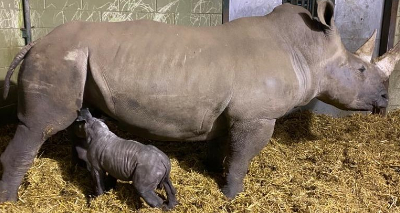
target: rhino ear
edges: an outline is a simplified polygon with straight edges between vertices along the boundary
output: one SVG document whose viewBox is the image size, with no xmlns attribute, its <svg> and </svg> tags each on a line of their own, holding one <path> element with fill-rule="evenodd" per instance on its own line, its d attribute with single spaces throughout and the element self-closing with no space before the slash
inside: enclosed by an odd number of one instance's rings
<svg viewBox="0 0 400 213">
<path fill-rule="evenodd" d="M 391 73 L 394 69 L 396 64 L 400 59 L 400 42 L 399 42 L 391 49 L 383 55 L 373 60 L 373 63 L 380 68 L 380 69 L 384 74 L 384 76 L 388 78 Z"/>
<path fill-rule="evenodd" d="M 370 38 L 354 53 L 361 58 L 363 60 L 367 62 L 371 62 L 371 61 L 375 46 L 375 42 L 376 38 L 377 30 L 375 30 Z"/>
<path fill-rule="evenodd" d="M 317 12 L 319 20 L 323 25 L 329 29 L 333 29 L 334 27 L 334 7 L 333 3 L 329 0 L 321 0 L 317 1 L 318 6 L 317 11 Z"/>
</svg>

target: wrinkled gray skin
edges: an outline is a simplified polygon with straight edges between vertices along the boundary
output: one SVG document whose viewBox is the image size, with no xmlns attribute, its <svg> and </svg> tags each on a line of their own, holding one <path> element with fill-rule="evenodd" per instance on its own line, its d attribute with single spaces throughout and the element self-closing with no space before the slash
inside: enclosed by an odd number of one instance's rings
<svg viewBox="0 0 400 213">
<path fill-rule="evenodd" d="M 169 176 L 171 168 L 170 160 L 162 151 L 151 145 L 145 145 L 135 141 L 127 140 L 120 138 L 110 131 L 105 123 L 98 119 L 93 117 L 87 109 L 82 109 L 78 117 L 78 121 L 85 121 L 84 129 L 86 134 L 86 142 L 87 149 L 77 146 L 76 148 L 79 158 L 85 161 L 95 183 L 95 189 L 96 195 L 100 195 L 104 193 L 106 189 L 105 182 L 106 172 L 113 177 L 125 181 L 133 181 L 133 185 L 140 196 L 152 207 L 162 207 L 166 209 L 172 209 L 177 203 L 175 195 L 176 191 L 171 182 Z M 154 191 L 159 185 L 164 187 L 167 195 L 168 202 L 166 206 L 163 206 L 163 201 Z"/>
<path fill-rule="evenodd" d="M 77 117 L 77 111 L 84 105 L 100 110 L 109 116 L 130 127 L 133 132 L 142 137 L 159 140 L 192 141 L 211 140 L 210 162 L 218 166 L 226 156 L 226 184 L 221 191 L 229 198 L 234 198 L 242 189 L 242 184 L 250 162 L 268 142 L 273 132 L 275 120 L 295 107 L 304 105 L 315 97 L 342 109 L 359 110 L 368 110 L 387 106 L 387 92 L 383 83 L 388 77 L 399 57 L 399 45 L 383 56 L 371 61 L 374 36 L 354 54 L 347 51 L 344 47 L 334 23 L 334 7 L 331 2 L 322 0 L 318 2 L 318 20 L 312 19 L 308 11 L 300 7 L 287 4 L 275 8 L 273 12 L 263 17 L 242 18 L 216 27 L 192 27 L 176 26 L 144 20 L 118 23 L 96 23 L 74 22 L 59 26 L 42 39 L 26 47 L 16 56 L 7 75 L 5 95 L 12 70 L 24 58 L 19 75 L 19 88 L 18 115 L 20 122 L 15 135 L 0 158 L 4 170 L 0 184 L 0 201 L 16 200 L 18 187 L 43 142 L 50 136 L 72 124 Z M 217 150 L 227 144 L 227 152 Z"/>
</svg>

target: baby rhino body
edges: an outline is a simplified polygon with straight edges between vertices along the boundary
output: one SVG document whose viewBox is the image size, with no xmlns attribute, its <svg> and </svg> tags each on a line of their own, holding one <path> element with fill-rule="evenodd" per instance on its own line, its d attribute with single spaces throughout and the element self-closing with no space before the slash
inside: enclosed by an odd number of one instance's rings
<svg viewBox="0 0 400 213">
<path fill-rule="evenodd" d="M 152 145 L 145 145 L 135 141 L 127 140 L 120 138 L 110 131 L 104 122 L 91 116 L 90 112 L 83 108 L 78 119 L 85 121 L 86 144 L 84 148 L 77 146 L 76 148 L 79 157 L 86 162 L 89 169 L 95 182 L 95 187 L 96 195 L 101 195 L 106 191 L 105 184 L 106 172 L 113 177 L 125 181 L 133 181 L 133 184 L 139 195 L 152 207 L 165 207 L 168 209 L 173 208 L 176 204 L 175 190 L 170 180 L 169 174 L 171 169 L 170 159 L 161 151 Z M 161 185 L 166 189 L 168 202 L 166 206 L 163 206 L 163 201 L 155 192 L 156 187 Z"/>
</svg>

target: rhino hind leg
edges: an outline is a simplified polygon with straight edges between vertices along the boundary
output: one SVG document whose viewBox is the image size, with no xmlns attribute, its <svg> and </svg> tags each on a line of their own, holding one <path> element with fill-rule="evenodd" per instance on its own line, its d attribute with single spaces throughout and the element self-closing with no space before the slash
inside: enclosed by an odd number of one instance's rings
<svg viewBox="0 0 400 213">
<path fill-rule="evenodd" d="M 25 174 L 32 164 L 34 159 L 45 140 L 59 131 L 67 127 L 75 119 L 70 112 L 70 122 L 58 123 L 57 122 L 51 123 L 51 121 L 45 125 L 28 125 L 22 122 L 18 125 L 16 132 L 13 138 L 9 143 L 4 152 L 2 153 L 0 158 L 3 170 L 2 178 L 0 182 L 0 202 L 11 201 L 17 201 L 17 196 L 18 188 L 22 181 Z"/>
<path fill-rule="evenodd" d="M 246 121 L 236 121 L 231 128 L 230 133 L 231 144 L 230 151 L 228 158 L 228 164 L 226 180 L 226 184 L 222 190 L 226 197 L 230 199 L 234 198 L 243 188 L 243 180 L 248 170 L 251 159 L 261 152 L 261 151 L 269 141 L 272 135 L 275 123 L 275 120 L 261 119 L 256 120 Z"/>
<path fill-rule="evenodd" d="M 18 118 L 20 122 L 14 136 L 2 154 L 0 159 L 2 164 L 3 171 L 2 178 L 0 182 L 0 202 L 17 200 L 17 192 L 20 185 L 25 174 L 31 165 L 42 144 L 51 136 L 71 125 L 77 117 L 77 111 L 82 107 L 84 87 L 86 76 L 86 70 L 78 70 L 79 68 L 86 69 L 86 67 L 79 64 L 76 66 L 75 62 L 71 62 L 70 66 L 50 66 L 50 61 L 45 61 L 35 58 L 38 54 L 30 54 L 34 56 L 25 59 L 25 61 L 21 67 L 19 75 L 18 96 Z M 43 67 L 34 65 L 36 61 L 42 61 Z M 65 61 L 55 63 L 61 64 L 66 62 Z M 41 70 L 44 66 L 48 70 Z"/>
<path fill-rule="evenodd" d="M 39 130 L 33 130 L 29 128 L 23 124 L 19 124 L 14 137 L 7 147 L 1 156 L 1 161 L 3 170 L 3 174 L 0 183 L 0 202 L 9 201 L 17 201 L 17 196 L 18 188 L 22 181 L 24 175 L 31 165 L 36 154 L 40 146 L 43 141 L 41 133 Z M 29 139 L 30 143 L 25 143 L 28 141 Z M 33 150 L 32 147 L 36 147 Z"/>
</svg>

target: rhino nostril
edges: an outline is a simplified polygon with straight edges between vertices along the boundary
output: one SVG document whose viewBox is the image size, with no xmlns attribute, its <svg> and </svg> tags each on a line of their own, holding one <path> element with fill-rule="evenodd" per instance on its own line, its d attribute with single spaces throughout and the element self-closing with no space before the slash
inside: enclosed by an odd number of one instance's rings
<svg viewBox="0 0 400 213">
<path fill-rule="evenodd" d="M 388 95 L 389 94 L 385 93 L 381 95 L 382 98 L 387 99 L 388 99 Z"/>
</svg>

